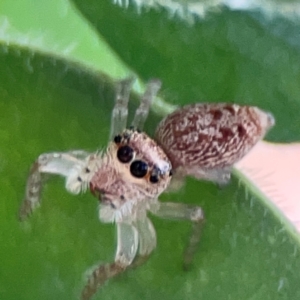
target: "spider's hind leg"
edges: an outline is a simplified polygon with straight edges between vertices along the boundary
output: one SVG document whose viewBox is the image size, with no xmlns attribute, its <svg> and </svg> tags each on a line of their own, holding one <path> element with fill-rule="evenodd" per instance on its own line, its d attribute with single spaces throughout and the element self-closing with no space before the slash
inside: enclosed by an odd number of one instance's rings
<svg viewBox="0 0 300 300">
<path fill-rule="evenodd" d="M 220 186 L 221 187 L 223 187 L 230 183 L 232 168 L 230 167 L 221 168 L 217 169 L 203 169 L 196 166 L 195 167 L 189 166 L 179 166 L 175 171 L 174 178 L 179 179 L 183 179 L 187 176 L 191 176 L 195 178 L 200 180 L 204 180 L 214 182 Z"/>
</svg>

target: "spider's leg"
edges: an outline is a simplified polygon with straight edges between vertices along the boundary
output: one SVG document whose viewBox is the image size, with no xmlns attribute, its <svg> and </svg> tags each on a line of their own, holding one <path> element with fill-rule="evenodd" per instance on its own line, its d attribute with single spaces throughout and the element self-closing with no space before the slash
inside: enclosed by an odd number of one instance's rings
<svg viewBox="0 0 300 300">
<path fill-rule="evenodd" d="M 157 79 L 153 79 L 148 82 L 145 93 L 144 94 L 141 98 L 141 102 L 135 113 L 134 120 L 133 118 L 132 126 L 137 129 L 142 130 L 145 122 L 148 116 L 150 107 L 159 90 L 161 87 L 161 81 Z"/>
<path fill-rule="evenodd" d="M 88 157 L 91 153 L 88 152 L 84 150 L 72 150 L 65 153 L 68 154 L 75 157 L 75 158 L 80 159 L 84 159 Z"/>
<path fill-rule="evenodd" d="M 199 206 L 183 204 L 181 203 L 176 203 L 166 202 L 162 203 L 160 202 L 158 207 L 156 207 L 151 211 L 156 215 L 163 218 L 177 220 L 189 220 L 193 222 L 193 226 L 192 233 L 190 237 L 188 245 L 184 254 L 184 268 L 187 269 L 190 265 L 192 261 L 197 248 L 200 241 L 200 236 L 204 221 L 204 214 L 202 210 Z"/>
<path fill-rule="evenodd" d="M 118 236 L 117 240 L 118 242 L 115 260 L 113 263 L 106 264 L 98 266 L 89 277 L 87 282 L 83 290 L 81 297 L 82 300 L 88 300 L 96 293 L 97 289 L 101 287 L 107 280 L 118 275 L 122 273 L 130 266 L 136 255 L 138 247 L 138 231 L 133 225 L 125 223 L 117 223 L 117 234 Z"/>
<path fill-rule="evenodd" d="M 142 219 L 138 219 L 135 223 L 138 231 L 139 237 L 139 253 L 137 253 L 141 256 L 148 256 L 156 247 L 156 241 L 157 243 L 156 236 L 156 232 L 152 223 L 149 218 L 145 217 Z"/>
<path fill-rule="evenodd" d="M 43 183 L 42 179 L 42 175 L 47 173 L 50 174 L 57 174 L 66 177 L 66 186 L 68 190 L 74 193 L 79 193 L 84 182 L 84 178 L 79 177 L 86 164 L 83 158 L 89 155 L 87 152 L 81 151 L 73 151 L 75 152 L 61 153 L 49 153 L 41 154 L 32 166 L 27 180 L 24 200 L 20 209 L 19 216 L 20 220 L 26 219 L 40 203 L 41 192 Z M 84 172 L 81 176 L 84 177 Z"/>
<path fill-rule="evenodd" d="M 134 81 L 133 77 L 131 77 L 123 80 L 117 83 L 116 95 L 115 100 L 115 104 L 112 113 L 111 121 L 110 140 L 115 136 L 120 133 L 125 129 L 127 124 L 128 110 L 128 103 L 131 89 Z"/>
<path fill-rule="evenodd" d="M 130 266 L 131 269 L 136 268 L 145 263 L 148 259 L 152 251 L 156 248 L 156 244 L 157 240 L 156 237 L 156 233 L 153 225 L 149 218 L 145 217 L 145 218 L 137 220 L 135 224 L 137 228 L 139 236 L 139 248 L 138 255 L 134 260 Z"/>
<path fill-rule="evenodd" d="M 185 167 L 186 166 L 181 166 L 176 169 L 175 170 L 174 178 L 179 179 L 177 180 L 182 179 L 187 176 L 191 176 L 198 179 L 203 180 L 211 181 L 216 183 L 220 186 L 226 186 L 230 181 L 231 177 L 232 167 L 228 167 L 216 169 L 203 169 L 196 166 L 194 167 L 189 166 Z"/>
</svg>

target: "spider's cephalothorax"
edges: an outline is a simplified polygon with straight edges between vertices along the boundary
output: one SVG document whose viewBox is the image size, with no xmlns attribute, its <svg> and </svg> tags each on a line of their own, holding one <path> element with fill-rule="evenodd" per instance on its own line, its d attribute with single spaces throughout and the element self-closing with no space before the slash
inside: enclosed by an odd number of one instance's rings
<svg viewBox="0 0 300 300">
<path fill-rule="evenodd" d="M 101 202 L 106 205 L 100 212 L 100 217 L 102 221 L 107 222 L 115 221 L 119 222 L 127 218 L 132 219 L 137 219 L 136 214 L 145 212 L 151 205 L 155 204 L 158 196 L 165 190 L 169 183 L 171 178 L 171 164 L 168 158 L 162 149 L 158 146 L 156 142 L 143 132 L 132 129 L 127 129 L 115 136 L 108 146 L 106 152 L 102 155 L 101 160 L 90 181 L 90 189 L 97 197 L 98 195 Z"/>
<path fill-rule="evenodd" d="M 114 262 L 98 266 L 89 277 L 81 296 L 82 300 L 88 300 L 106 280 L 123 272 L 130 266 L 137 266 L 145 260 L 156 246 L 156 232 L 146 212 L 150 212 L 160 217 L 178 220 L 189 220 L 193 222 L 193 231 L 184 255 L 184 265 L 188 266 L 191 262 L 200 238 L 200 233 L 204 217 L 200 206 L 158 201 L 159 195 L 169 186 L 173 172 L 176 179 L 182 179 L 188 175 L 222 184 L 228 182 L 233 164 L 243 157 L 266 133 L 275 124 L 272 115 L 254 107 L 225 104 L 193 104 L 177 110 L 161 121 L 157 128 L 155 141 L 141 131 L 148 114 L 149 108 L 161 85 L 159 80 L 150 81 L 135 115 L 131 126 L 127 130 L 128 101 L 132 83 L 132 78 L 119 82 L 112 117 L 110 139 L 106 150 L 89 153 L 81 150 L 61 153 L 51 153 L 41 154 L 33 165 L 27 181 L 26 194 L 20 212 L 20 219 L 24 219 L 39 205 L 42 185 L 42 174 L 47 173 L 58 174 L 66 177 L 66 189 L 75 194 L 88 189 L 100 200 L 99 218 L 103 222 L 115 222 L 117 227 L 117 248 Z"/>
</svg>

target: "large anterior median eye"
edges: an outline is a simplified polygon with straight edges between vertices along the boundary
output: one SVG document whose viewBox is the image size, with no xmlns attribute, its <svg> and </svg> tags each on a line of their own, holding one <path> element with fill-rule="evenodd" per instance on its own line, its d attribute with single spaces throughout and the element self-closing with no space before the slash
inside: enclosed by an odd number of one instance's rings
<svg viewBox="0 0 300 300">
<path fill-rule="evenodd" d="M 119 160 L 123 163 L 127 163 L 131 161 L 133 157 L 133 149 L 130 147 L 126 145 L 121 147 L 120 147 L 117 152 L 117 156 Z"/>
<path fill-rule="evenodd" d="M 148 170 L 148 165 L 144 162 L 140 160 L 137 160 L 133 162 L 132 163 L 130 166 L 130 171 L 133 176 L 138 178 L 142 178 L 143 177 L 147 174 Z"/>
</svg>

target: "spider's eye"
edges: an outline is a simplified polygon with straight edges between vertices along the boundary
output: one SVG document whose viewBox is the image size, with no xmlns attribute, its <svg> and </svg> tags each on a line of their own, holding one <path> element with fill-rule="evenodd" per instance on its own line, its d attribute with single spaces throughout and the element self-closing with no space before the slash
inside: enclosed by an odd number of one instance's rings
<svg viewBox="0 0 300 300">
<path fill-rule="evenodd" d="M 130 166 L 130 170 L 131 174 L 135 177 L 140 178 L 144 177 L 147 173 L 148 169 L 148 165 L 144 162 L 140 160 L 135 160 Z"/>
<path fill-rule="evenodd" d="M 130 147 L 126 145 L 121 147 L 120 147 L 117 152 L 117 156 L 120 162 L 121 161 L 123 163 L 127 163 L 131 161 L 133 157 L 133 149 Z"/>
<path fill-rule="evenodd" d="M 117 145 L 118 144 L 120 143 L 122 139 L 120 135 L 118 135 L 114 137 L 114 141 Z"/>
<path fill-rule="evenodd" d="M 155 175 L 151 175 L 149 179 L 151 183 L 157 183 L 159 180 L 159 178 L 157 174 L 153 174 Z"/>
</svg>

